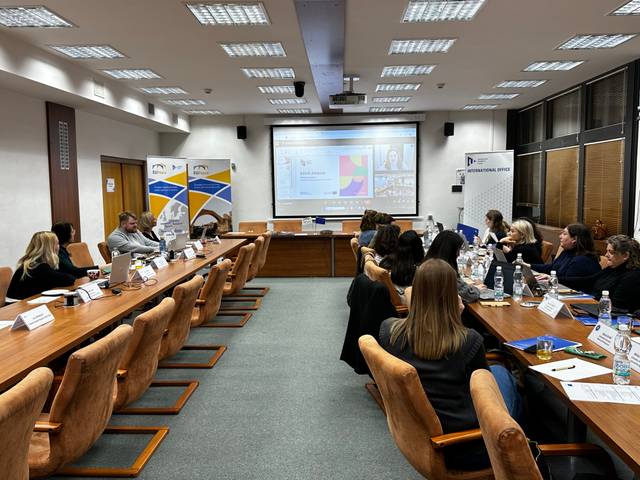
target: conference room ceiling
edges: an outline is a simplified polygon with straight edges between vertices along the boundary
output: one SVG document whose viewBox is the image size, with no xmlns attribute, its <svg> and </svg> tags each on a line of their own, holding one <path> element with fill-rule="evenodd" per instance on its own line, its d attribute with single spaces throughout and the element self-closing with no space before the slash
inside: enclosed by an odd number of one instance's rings
<svg viewBox="0 0 640 480">
<path fill-rule="evenodd" d="M 370 107 L 387 105 L 372 102 L 373 97 L 410 96 L 410 102 L 393 104 L 404 107 L 403 113 L 436 110 L 461 110 L 467 104 L 498 104 L 500 109 L 519 108 L 640 57 L 640 36 L 611 49 L 593 50 L 556 50 L 558 46 L 576 34 L 640 33 L 640 19 L 636 16 L 611 16 L 606 14 L 628 2 L 624 0 L 487 0 L 472 21 L 409 23 L 400 22 L 409 0 L 346 0 L 344 60 L 344 73 L 360 75 L 355 91 L 368 94 L 368 105 L 344 112 L 368 112 Z M 110 45 L 124 54 L 126 58 L 99 60 L 72 60 L 103 76 L 102 69 L 149 68 L 163 77 L 155 80 L 119 80 L 134 88 L 154 86 L 182 87 L 187 95 L 149 96 L 150 101 L 158 103 L 167 98 L 204 100 L 207 104 L 189 108 L 218 110 L 225 114 L 275 114 L 281 108 L 310 108 L 312 113 L 321 113 L 321 105 L 315 88 L 293 0 L 262 0 L 271 24 L 258 26 L 202 26 L 181 0 L 44 0 L 37 1 L 76 26 L 72 28 L 0 28 L 5 32 L 56 55 L 67 57 L 51 49 L 49 45 Z M 272 105 L 268 98 L 295 98 L 291 95 L 261 94 L 256 87 L 264 85 L 292 85 L 292 80 L 246 78 L 240 67 L 292 67 L 298 80 L 306 81 L 305 105 Z M 220 46 L 220 42 L 253 42 L 282 42 L 287 57 L 275 58 L 230 58 Z M 457 38 L 448 53 L 388 55 L 392 39 Z M 394 65 L 437 65 L 431 74 L 411 77 L 381 78 L 382 67 Z M 545 60 L 578 60 L 584 63 L 570 71 L 523 72 L 530 63 Z M 377 83 L 416 82 L 422 84 L 416 92 L 375 92 Z M 501 80 L 549 80 L 538 88 L 516 89 L 494 88 Z M 480 94 L 521 93 L 513 100 L 478 100 Z M 0 0 L 0 6 L 16 6 L 16 0 Z"/>
</svg>

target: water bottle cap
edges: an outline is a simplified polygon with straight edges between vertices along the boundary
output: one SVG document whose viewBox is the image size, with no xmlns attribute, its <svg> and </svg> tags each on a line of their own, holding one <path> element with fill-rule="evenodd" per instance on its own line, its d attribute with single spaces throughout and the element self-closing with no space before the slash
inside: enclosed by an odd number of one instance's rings
<svg viewBox="0 0 640 480">
<path fill-rule="evenodd" d="M 607 290 L 603 290 L 602 293 L 603 296 L 609 296 L 609 291 Z"/>
<path fill-rule="evenodd" d="M 521 270 L 521 266 L 520 265 L 516 265 L 516 271 L 520 271 Z"/>
<path fill-rule="evenodd" d="M 556 271 L 555 270 L 551 270 L 551 275 L 556 275 Z"/>
<path fill-rule="evenodd" d="M 502 272 L 502 268 L 501 266 L 497 266 L 496 271 L 497 272 Z"/>
</svg>

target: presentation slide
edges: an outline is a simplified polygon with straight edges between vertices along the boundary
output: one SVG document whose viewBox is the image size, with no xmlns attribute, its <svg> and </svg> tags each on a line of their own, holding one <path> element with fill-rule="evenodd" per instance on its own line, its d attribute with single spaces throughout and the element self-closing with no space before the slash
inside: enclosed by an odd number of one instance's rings
<svg viewBox="0 0 640 480">
<path fill-rule="evenodd" d="M 365 209 L 373 209 L 396 215 L 417 215 L 417 123 L 401 123 L 380 125 L 363 125 L 272 127 L 272 146 L 274 205 L 274 217 L 292 217 L 321 216 L 328 217 L 361 215 Z"/>
</svg>

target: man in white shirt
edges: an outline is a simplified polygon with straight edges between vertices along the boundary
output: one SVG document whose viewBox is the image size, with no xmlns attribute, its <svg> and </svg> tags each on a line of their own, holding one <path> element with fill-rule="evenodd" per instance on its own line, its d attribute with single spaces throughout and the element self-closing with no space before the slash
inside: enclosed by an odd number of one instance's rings
<svg viewBox="0 0 640 480">
<path fill-rule="evenodd" d="M 138 231 L 137 224 L 137 218 L 135 214 L 129 211 L 125 211 L 119 214 L 119 228 L 115 229 L 109 236 L 107 241 L 110 251 L 116 250 L 120 253 L 124 253 L 128 252 L 135 253 L 150 253 L 158 250 L 159 243 L 145 237 L 142 233 Z"/>
</svg>

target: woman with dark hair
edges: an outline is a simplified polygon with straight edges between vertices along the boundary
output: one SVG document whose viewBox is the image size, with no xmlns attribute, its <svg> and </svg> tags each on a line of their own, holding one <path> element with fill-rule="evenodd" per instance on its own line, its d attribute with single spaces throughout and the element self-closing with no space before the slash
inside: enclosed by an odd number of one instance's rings
<svg viewBox="0 0 640 480">
<path fill-rule="evenodd" d="M 531 268 L 536 271 L 544 274 L 548 274 L 553 270 L 557 272 L 558 277 L 577 277 L 593 275 L 601 270 L 599 262 L 599 256 L 595 250 L 594 244 L 591 231 L 588 227 L 580 223 L 575 223 L 569 225 L 563 229 L 559 236 L 562 251 L 551 263 L 545 264 L 532 264 Z"/>
<path fill-rule="evenodd" d="M 431 259 L 438 258 L 447 262 L 457 273 L 457 259 L 464 242 L 458 234 L 450 230 L 445 230 L 437 235 L 433 241 L 426 255 L 425 259 Z M 464 303 L 472 303 L 478 300 L 480 296 L 480 291 L 476 286 L 468 284 L 460 278 L 458 273 L 458 278 L 457 282 L 458 292 Z"/>
<path fill-rule="evenodd" d="M 424 250 L 422 241 L 415 231 L 410 230 L 403 233 L 399 236 L 397 248 L 392 253 L 385 257 L 380 262 L 379 266 L 390 271 L 390 277 L 401 296 L 406 288 L 412 285 L 416 269 L 422 262 L 424 258 Z"/>
<path fill-rule="evenodd" d="M 378 213 L 374 210 L 365 210 L 360 225 L 360 233 L 358 237 L 358 242 L 359 246 L 368 246 L 373 238 L 376 232 L 376 226 L 375 217 Z"/>
<path fill-rule="evenodd" d="M 385 257 L 395 251 L 397 247 L 400 234 L 400 228 L 396 225 L 390 224 L 392 225 L 383 225 L 379 227 L 372 241 L 371 248 L 375 251 L 375 255 L 374 259 L 377 265 Z"/>
<path fill-rule="evenodd" d="M 482 239 L 482 243 L 486 245 L 490 244 L 494 244 L 498 242 L 503 238 L 507 236 L 510 227 L 504 221 L 502 213 L 500 211 L 491 209 L 487 212 L 485 218 L 485 224 L 487 227 Z"/>
<path fill-rule="evenodd" d="M 608 291 L 613 305 L 617 309 L 634 312 L 640 309 L 640 245 L 636 240 L 625 235 L 615 235 L 607 238 L 607 248 L 606 252 L 607 264 L 606 268 L 593 275 L 586 277 L 559 277 L 560 282 L 568 287 L 588 293 L 599 299 L 604 291 Z"/>
<path fill-rule="evenodd" d="M 390 353 L 415 367 L 425 392 L 439 419 L 444 433 L 448 433 L 478 428 L 478 422 L 470 393 L 470 375 L 477 369 L 489 369 L 494 375 L 509 411 L 514 418 L 518 418 L 522 409 L 514 378 L 502 365 L 489 366 L 486 359 L 482 336 L 474 330 L 464 327 L 460 317 L 463 306 L 457 293 L 457 278 L 455 270 L 446 262 L 440 259 L 429 259 L 416 270 L 408 317 L 403 319 L 389 318 L 382 323 L 379 336 L 381 346 Z M 444 449 L 447 467 L 464 470 L 474 470 L 489 466 L 489 458 L 483 442 L 479 440 Z"/>
<path fill-rule="evenodd" d="M 73 263 L 70 255 L 66 247 L 75 240 L 75 230 L 73 226 L 70 222 L 58 222 L 51 226 L 51 231 L 57 236 L 59 243 L 59 253 L 58 251 L 59 262 L 58 271 L 72 275 L 76 278 L 80 278 L 86 276 L 88 270 L 96 269 L 100 268 L 98 266 L 82 267 L 76 267 Z"/>
</svg>

